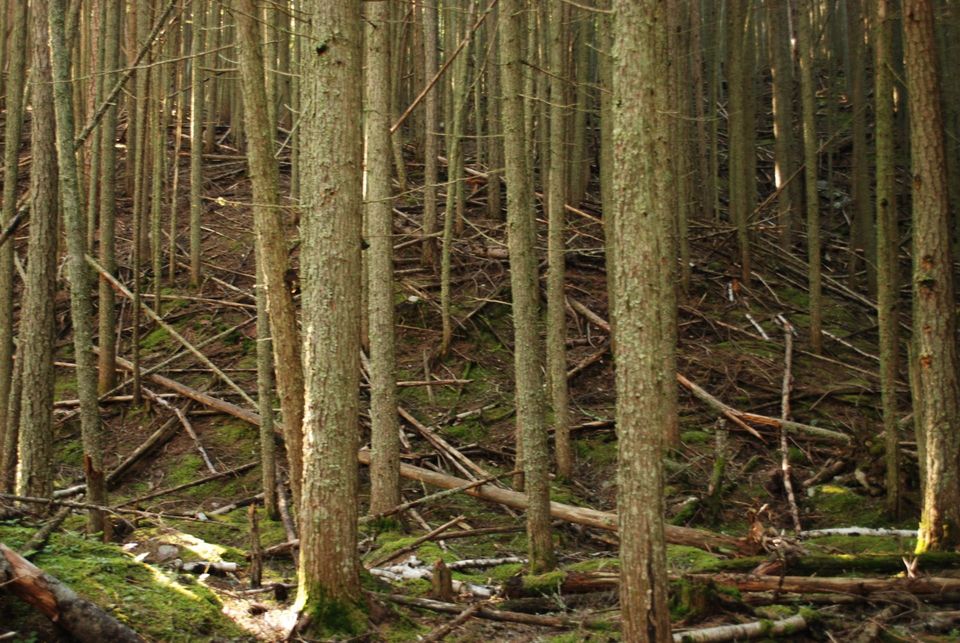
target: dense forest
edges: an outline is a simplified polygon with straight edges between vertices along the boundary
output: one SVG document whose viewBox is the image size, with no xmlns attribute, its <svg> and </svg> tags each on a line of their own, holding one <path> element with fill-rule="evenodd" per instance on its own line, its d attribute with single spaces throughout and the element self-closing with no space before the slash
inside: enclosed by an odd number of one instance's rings
<svg viewBox="0 0 960 643">
<path fill-rule="evenodd" d="M 960 1 L 947 0 L 1 0 L 0 10 L 0 137 L 0 641 L 510 641 L 957 640 L 960 634 L 960 395 L 954 253 L 960 240 L 960 75 Z"/>
</svg>

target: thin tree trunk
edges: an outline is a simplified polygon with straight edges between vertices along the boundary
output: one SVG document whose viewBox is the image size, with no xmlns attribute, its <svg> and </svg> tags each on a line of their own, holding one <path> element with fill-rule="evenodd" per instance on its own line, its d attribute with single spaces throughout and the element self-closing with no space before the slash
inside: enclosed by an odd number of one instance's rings
<svg viewBox="0 0 960 643">
<path fill-rule="evenodd" d="M 390 510 L 400 503 L 399 464 L 400 458 L 399 425 L 397 416 L 392 223 L 391 144 L 390 138 L 391 110 L 390 74 L 391 66 L 389 29 L 390 7 L 387 3 L 373 3 L 366 6 L 366 39 L 365 117 L 366 185 L 365 205 L 369 245 L 367 252 L 370 355 L 370 404 L 372 453 L 371 468 L 370 513 L 374 514 Z"/>
<path fill-rule="evenodd" d="M 116 219 L 116 138 L 118 114 L 118 106 L 114 104 L 105 110 L 101 128 L 101 161 L 102 165 L 99 216 L 100 224 L 99 260 L 105 270 L 115 276 L 117 272 L 115 227 Z M 99 313 L 98 340 L 99 344 L 98 363 L 98 390 L 102 395 L 116 386 L 116 316 L 115 295 L 107 280 L 101 276 L 99 283 L 98 309 Z M 109 3 L 105 23 L 103 68 L 105 72 L 119 70 L 119 50 L 121 11 L 121 3 Z M 104 78 L 105 86 L 112 86 L 119 74 L 112 74 Z"/>
<path fill-rule="evenodd" d="M 59 164 L 59 181 L 68 250 L 67 272 L 70 283 L 71 312 L 78 396 L 80 400 L 80 416 L 87 498 L 91 504 L 106 505 L 103 436 L 99 414 L 95 360 L 93 352 L 93 308 L 91 298 L 92 279 L 86 264 L 86 228 L 81 204 L 75 146 L 72 86 L 70 82 L 70 63 L 66 46 L 64 16 L 66 0 L 51 0 L 47 7 L 50 33 L 50 50 L 53 66 L 54 109 L 56 117 L 56 139 Z M 92 533 L 103 531 L 105 540 L 109 538 L 108 523 L 100 510 L 91 510 L 87 529 Z M 35 103 L 34 114 L 39 110 Z"/>
<path fill-rule="evenodd" d="M 813 0 L 801 0 L 798 22 L 798 47 L 800 54 L 801 88 L 803 122 L 804 176 L 805 185 L 809 292 L 809 328 L 811 347 L 816 354 L 822 353 L 822 294 L 819 196 L 817 187 L 818 147 L 816 120 L 815 88 L 813 71 L 815 44 L 812 39 L 811 26 Z"/>
<path fill-rule="evenodd" d="M 877 258 L 878 322 L 879 329 L 881 394 L 882 398 L 886 471 L 885 476 L 887 513 L 894 519 L 899 519 L 901 501 L 899 438 L 897 424 L 897 369 L 899 353 L 898 329 L 898 255 L 899 239 L 895 174 L 893 94 L 894 80 L 891 67 L 892 26 L 889 0 L 877 0 L 874 13 L 875 103 Z"/>
<path fill-rule="evenodd" d="M 252 17 L 256 15 L 252 0 L 238 0 L 238 9 L 234 14 L 237 21 L 241 60 L 241 79 L 243 87 L 250 173 L 253 184 L 254 225 L 267 300 L 283 426 L 294 502 L 299 504 L 301 497 L 303 445 L 302 428 L 304 409 L 303 370 L 295 310 L 292 295 L 284 279 L 288 266 L 286 237 L 282 218 L 279 214 L 278 169 L 273 154 L 273 137 L 269 135 L 270 130 L 266 106 L 266 92 L 264 82 L 264 63 L 260 50 L 259 26 Z"/>
<path fill-rule="evenodd" d="M 568 32 L 565 28 L 569 13 L 562 0 L 550 0 L 549 33 L 548 39 L 550 80 L 549 174 L 547 182 L 548 238 L 547 307 L 547 337 L 546 341 L 547 373 L 553 417 L 556 465 L 558 474 L 569 479 L 572 473 L 573 461 L 569 427 L 569 398 L 566 373 L 566 314 L 564 289 L 565 267 L 564 236 L 566 195 L 564 171 L 566 164 L 565 147 L 566 143 L 565 130 L 566 108 L 564 104 L 564 55 Z"/>
<path fill-rule="evenodd" d="M 425 98 L 424 167 L 424 192 L 422 265 L 436 268 L 436 256 L 437 244 L 432 235 L 436 232 L 437 222 L 437 184 L 438 180 L 437 159 L 438 148 L 437 137 L 437 88 L 427 93 Z M 422 3 L 422 15 L 424 39 L 424 76 L 430 80 L 437 74 L 437 26 L 438 16 L 436 3 L 431 0 Z"/>
<path fill-rule="evenodd" d="M 205 8 L 200 4 L 193 6 L 191 29 L 191 98 L 190 121 L 191 150 L 190 163 L 190 283 L 194 288 L 200 285 L 201 269 L 201 223 L 203 208 L 201 200 L 203 191 L 202 180 L 203 128 L 203 116 L 204 76 L 202 71 L 203 59 L 200 55 L 204 47 L 204 36 L 203 29 Z"/>
<path fill-rule="evenodd" d="M 503 124 L 508 206 L 508 246 L 510 259 L 515 347 L 516 409 L 523 455 L 522 464 L 530 506 L 527 511 L 527 527 L 530 567 L 536 573 L 552 569 L 555 563 L 549 516 L 549 457 L 540 366 L 540 339 L 537 328 L 539 279 L 535 247 L 531 175 L 528 166 L 527 137 L 524 128 L 524 100 L 522 96 L 522 57 L 524 0 L 501 0 L 500 47 L 503 89 Z"/>
<path fill-rule="evenodd" d="M 24 118 L 22 108 L 26 85 L 25 75 L 26 61 L 27 2 L 18 2 L 13 5 L 11 21 L 10 54 L 8 62 L 6 108 L 4 131 L 4 179 L 2 193 L 2 215 L 0 219 L 4 225 L 16 214 L 20 148 Z M 17 427 L 7 424 L 8 408 L 14 371 L 14 271 L 14 243 L 9 241 L 0 245 L 0 448 L 4 444 L 7 434 L 17 432 Z"/>
<path fill-rule="evenodd" d="M 21 312 L 21 320 L 29 320 L 30 332 L 21 334 L 20 353 L 23 366 L 19 437 L 19 463 L 16 487 L 18 494 L 46 497 L 52 492 L 54 438 L 52 420 L 54 378 L 53 361 L 54 339 L 54 302 L 56 270 L 58 217 L 56 152 L 51 63 L 48 46 L 48 21 L 46 0 L 36 0 L 31 4 L 32 68 L 31 168 L 30 187 L 32 193 L 27 269 Z"/>
<path fill-rule="evenodd" d="M 788 178 L 792 176 L 796 166 L 794 152 L 793 95 L 794 73 L 791 53 L 788 2 L 781 0 L 765 0 L 768 18 L 767 25 L 769 39 L 770 67 L 773 88 L 772 95 L 772 108 L 774 120 L 775 152 L 774 176 L 776 189 L 780 190 Z M 791 251 L 798 207 L 800 200 L 796 182 L 791 182 L 787 187 L 783 188 L 778 198 L 778 226 L 780 230 L 780 246 L 786 252 Z"/>
</svg>

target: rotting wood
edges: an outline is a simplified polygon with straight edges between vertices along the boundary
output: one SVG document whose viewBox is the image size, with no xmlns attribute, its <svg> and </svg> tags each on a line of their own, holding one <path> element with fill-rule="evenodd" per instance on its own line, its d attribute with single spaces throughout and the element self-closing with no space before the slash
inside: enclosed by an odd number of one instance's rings
<svg viewBox="0 0 960 643">
<path fill-rule="evenodd" d="M 34 607 L 78 641 L 96 643 L 107 641 L 114 643 L 138 643 L 143 640 L 138 634 L 96 605 L 80 597 L 70 588 L 0 542 L 0 585 Z"/>
<path fill-rule="evenodd" d="M 719 552 L 751 553 L 753 547 L 743 540 L 698 529 L 666 525 L 665 529 L 667 541 L 672 544 L 681 544 Z M 609 531 L 617 531 L 617 521 L 616 514 L 588 508 L 577 507 L 556 502 L 551 502 L 550 508 L 552 517 L 574 523 Z M 469 495 L 517 509 L 524 510 L 527 505 L 527 498 L 525 494 L 488 485 L 484 485 L 463 491 Z M 406 464 L 401 464 L 400 474 L 404 477 L 442 488 L 462 487 L 467 481 L 455 477 Z M 358 459 L 363 464 L 369 464 L 371 454 L 365 449 L 358 452 Z"/>
</svg>

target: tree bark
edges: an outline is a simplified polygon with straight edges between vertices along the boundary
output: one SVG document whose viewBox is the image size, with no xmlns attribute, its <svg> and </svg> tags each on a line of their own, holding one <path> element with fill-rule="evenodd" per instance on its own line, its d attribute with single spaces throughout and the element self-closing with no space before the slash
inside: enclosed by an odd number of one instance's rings
<svg viewBox="0 0 960 643">
<path fill-rule="evenodd" d="M 544 421 L 544 404 L 539 360 L 541 342 L 537 328 L 539 279 L 535 245 L 534 213 L 532 200 L 533 188 L 528 163 L 522 90 L 523 13 L 526 6 L 524 0 L 501 0 L 500 45 L 503 91 L 503 127 L 507 190 L 507 228 L 510 263 L 515 351 L 516 406 L 525 483 L 530 499 L 527 515 L 528 545 L 531 570 L 536 573 L 551 569 L 555 564 L 549 517 L 549 458 L 547 433 Z"/>
<path fill-rule="evenodd" d="M 960 436 L 956 429 L 960 414 L 960 384 L 958 380 L 954 292 L 948 223 L 949 210 L 941 100 L 934 32 L 934 11 L 931 0 L 904 0 L 902 5 L 907 87 L 910 104 L 910 137 L 912 153 L 913 253 L 913 308 L 916 351 L 909 366 L 919 373 L 925 449 L 925 480 L 917 552 L 954 549 L 960 542 Z"/>
<path fill-rule="evenodd" d="M 370 471 L 371 485 L 370 513 L 374 514 L 388 510 L 400 503 L 399 467 L 400 455 L 399 426 L 397 414 L 392 224 L 391 143 L 391 108 L 390 3 L 367 3 L 366 9 L 365 148 L 366 193 L 365 202 L 369 247 L 367 251 L 370 358 L 370 396 L 371 438 L 373 458 Z"/>
<path fill-rule="evenodd" d="M 311 170 L 302 174 L 302 232 L 301 279 L 303 286 L 303 346 L 305 381 L 304 464 L 301 515 L 300 579 L 297 605 L 307 615 L 320 619 L 316 626 L 334 626 L 334 621 L 323 623 L 323 616 L 338 612 L 336 622 L 355 633 L 366 627 L 366 618 L 357 617 L 360 588 L 357 552 L 357 475 L 359 359 L 361 210 L 361 132 L 359 120 L 343 116 L 361 112 L 360 1 L 355 0 L 333 3 L 322 0 L 306 0 L 302 7 L 305 50 L 301 64 L 302 86 L 302 164 Z"/>
<path fill-rule="evenodd" d="M 664 315 L 677 312 L 659 309 L 677 305 L 663 276 L 674 256 L 669 250 L 669 209 L 657 175 L 662 164 L 670 163 L 667 151 L 668 70 L 666 66 L 667 38 L 667 12 L 664 4 L 655 0 L 634 1 L 614 0 L 613 90 L 614 118 L 614 197 L 616 203 L 608 243 L 615 246 L 617 261 L 613 268 L 613 289 L 617 294 L 612 315 L 616 332 L 615 354 L 619 450 L 618 459 L 618 518 L 621 541 L 621 596 L 624 641 L 670 641 L 670 620 L 667 605 L 667 580 L 663 514 L 663 484 L 662 461 L 667 428 L 671 423 L 661 399 L 665 386 L 675 387 L 663 353 L 676 350 L 664 344 Z"/>
<path fill-rule="evenodd" d="M 282 431 L 285 441 L 294 503 L 298 506 L 301 499 L 303 435 L 302 431 L 304 400 L 303 384 L 304 378 L 295 305 L 285 277 L 288 266 L 288 251 L 278 191 L 278 170 L 273 150 L 274 146 L 267 110 L 267 97 L 264 81 L 264 62 L 260 50 L 259 25 L 254 18 L 257 14 L 253 0 L 240 0 L 234 13 L 238 29 L 250 175 L 253 183 L 254 225 L 263 280 L 261 285 L 266 295 L 269 320 L 272 342 L 282 417 Z"/>
<path fill-rule="evenodd" d="M 32 85 L 31 156 L 31 219 L 29 229 L 28 263 L 20 319 L 29 320 L 31 332 L 21 334 L 20 354 L 23 361 L 22 390 L 19 437 L 19 460 L 17 490 L 20 495 L 48 496 L 52 491 L 53 461 L 53 442 L 52 409 L 54 380 L 53 361 L 54 339 L 54 301 L 56 272 L 58 216 L 56 155 L 51 63 L 49 54 L 47 6 L 45 0 L 38 0 L 31 5 L 31 32 L 33 36 L 31 72 L 35 81 Z"/>
</svg>

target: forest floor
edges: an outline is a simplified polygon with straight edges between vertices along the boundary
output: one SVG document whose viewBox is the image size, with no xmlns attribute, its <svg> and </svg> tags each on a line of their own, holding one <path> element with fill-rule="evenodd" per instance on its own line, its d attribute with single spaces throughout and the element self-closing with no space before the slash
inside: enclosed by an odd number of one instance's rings
<svg viewBox="0 0 960 643">
<path fill-rule="evenodd" d="M 778 433 L 754 422 L 755 436 L 731 422 L 719 423 L 717 411 L 680 388 L 680 445 L 667 456 L 667 521 L 735 537 L 753 554 L 672 544 L 668 548 L 674 626 L 678 632 L 728 623 L 771 622 L 800 614 L 808 629 L 787 635 L 792 640 L 957 640 L 958 590 L 921 593 L 912 577 L 949 579 L 960 558 L 912 559 L 914 540 L 906 535 L 794 538 L 791 505 L 784 491 Z M 720 224 L 697 223 L 691 228 L 694 267 L 689 292 L 681 297 L 678 372 L 735 410 L 779 418 L 785 353 L 781 315 L 797 329 L 793 359 L 792 420 L 848 435 L 849 443 L 797 432 L 788 435 L 797 511 L 803 530 L 843 527 L 915 529 L 918 517 L 916 454 L 908 422 L 903 428 L 905 503 L 902 521 L 890 521 L 883 512 L 883 460 L 874 309 L 846 287 L 844 251 L 839 243 L 828 251 L 824 356 L 808 353 L 804 261 L 776 249 L 773 228 L 757 227 L 755 278 L 748 287 L 735 279 L 734 232 Z M 257 461 L 260 446 L 257 427 L 170 396 L 190 419 L 197 441 L 180 428 L 113 485 L 110 502 L 154 515 L 116 515 L 116 543 L 104 545 L 84 536 L 82 515 L 70 516 L 33 561 L 152 640 L 281 640 L 292 624 L 295 571 L 288 547 L 265 559 L 264 590 L 249 589 L 249 509 L 217 510 L 240 500 L 253 501 L 260 488 L 259 467 L 184 490 L 140 498 Z M 464 641 L 603 641 L 619 639 L 615 573 L 618 569 L 616 533 L 556 520 L 554 529 L 561 571 L 536 578 L 523 576 L 525 545 L 522 513 L 460 493 L 422 504 L 394 519 L 361 525 L 361 560 L 380 571 L 366 576 L 375 639 L 414 642 L 455 617 L 382 597 L 388 594 L 420 599 L 434 592 L 426 574 L 436 563 L 475 560 L 453 571 L 460 606 L 482 600 L 489 609 L 543 616 L 539 625 L 469 617 L 447 639 Z M 416 422 L 442 438 L 467 460 L 469 473 L 508 474 L 513 468 L 514 424 L 510 298 L 503 223 L 485 216 L 483 187 L 471 197 L 466 231 L 454 247 L 455 315 L 461 322 L 448 359 L 434 359 L 439 340 L 439 279 L 419 264 L 417 205 L 413 198 L 397 202 L 398 381 L 466 380 L 457 384 L 401 387 L 400 403 L 406 412 L 404 463 L 466 477 L 423 437 Z M 616 455 L 613 372 L 609 352 L 601 224 L 588 198 L 580 214 L 570 214 L 567 240 L 568 350 L 576 464 L 572 479 L 554 481 L 553 500 L 608 512 L 616 509 Z M 208 165 L 204 244 L 206 278 L 199 292 L 180 282 L 164 288 L 163 317 L 194 344 L 234 328 L 202 351 L 255 396 L 254 255 L 242 157 Z M 57 486 L 66 488 L 83 480 L 78 421 L 70 418 L 74 393 L 66 302 L 59 302 Z M 176 416 L 161 405 L 104 404 L 109 433 L 108 464 L 113 467 Z M 0 634 L 16 632 L 14 640 L 59 640 L 56 632 L 23 603 L 0 594 Z M 238 397 L 189 356 L 162 371 L 168 378 L 238 404 Z M 165 330 L 153 326 L 141 338 L 145 366 L 182 350 Z M 32 535 L 44 519 L 13 515 L 0 522 L 0 541 L 16 549 Z M 287 530 L 258 511 L 261 546 L 268 549 L 288 542 Z M 238 563 L 237 571 L 187 573 L 190 561 Z M 417 537 L 458 517 L 446 532 L 390 559 Z M 797 577 L 849 579 L 850 584 L 790 586 Z M 436 490 L 404 479 L 404 497 L 414 499 Z M 751 571 L 768 580 L 767 587 L 748 586 L 737 573 Z M 868 577 L 883 585 L 878 591 L 856 580 Z M 362 494 L 367 491 L 365 467 L 361 467 Z M 169 392 L 147 383 L 157 395 Z"/>
</svg>

